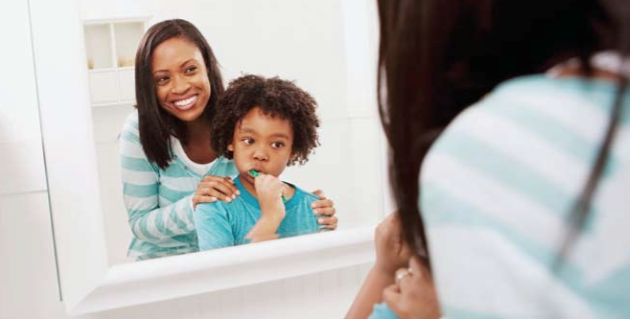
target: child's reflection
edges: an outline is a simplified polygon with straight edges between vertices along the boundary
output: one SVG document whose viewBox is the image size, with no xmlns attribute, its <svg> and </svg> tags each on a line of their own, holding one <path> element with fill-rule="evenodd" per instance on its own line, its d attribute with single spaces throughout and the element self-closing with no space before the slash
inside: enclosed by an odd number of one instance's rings
<svg viewBox="0 0 630 319">
<path fill-rule="evenodd" d="M 198 235 L 200 250 L 206 250 L 285 237 L 314 233 L 318 231 L 319 225 L 310 205 L 319 198 L 283 181 L 278 178 L 287 165 L 306 162 L 310 153 L 318 144 L 317 130 L 319 123 L 316 113 L 316 102 L 311 96 L 290 82 L 275 78 L 267 79 L 257 76 L 249 75 L 234 80 L 218 103 L 212 131 L 212 146 L 219 154 L 233 160 L 239 173 L 234 183 L 242 195 L 230 202 L 203 203 L 197 206 L 194 217 Z"/>
</svg>

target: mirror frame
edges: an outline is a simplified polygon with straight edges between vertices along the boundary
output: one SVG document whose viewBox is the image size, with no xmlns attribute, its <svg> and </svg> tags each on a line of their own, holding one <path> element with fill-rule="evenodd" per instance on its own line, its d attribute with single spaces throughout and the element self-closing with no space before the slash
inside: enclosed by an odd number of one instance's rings
<svg viewBox="0 0 630 319">
<path fill-rule="evenodd" d="M 45 160 L 61 295 L 67 312 L 72 315 L 88 313 L 170 299 L 249 285 L 366 263 L 374 260 L 373 225 L 249 245 L 133 263 L 112 265 L 108 260 L 104 229 L 104 218 L 100 203 L 96 151 L 93 138 L 87 70 L 80 61 L 86 61 L 83 39 L 83 29 L 76 0 L 29 0 L 31 32 Z M 256 267 L 256 272 L 242 271 Z"/>
</svg>

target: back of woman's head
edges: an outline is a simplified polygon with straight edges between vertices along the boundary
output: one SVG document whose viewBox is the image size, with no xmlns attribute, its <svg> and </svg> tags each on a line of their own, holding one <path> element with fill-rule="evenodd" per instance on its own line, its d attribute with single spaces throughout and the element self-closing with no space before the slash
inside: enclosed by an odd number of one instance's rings
<svg viewBox="0 0 630 319">
<path fill-rule="evenodd" d="M 588 57 L 598 50 L 620 47 L 618 35 L 630 19 L 627 0 L 608 0 L 600 2 L 592 0 L 515 1 L 511 0 L 378 0 L 380 23 L 380 37 L 378 72 L 379 108 L 383 125 L 391 147 L 390 158 L 391 181 L 401 217 L 405 239 L 419 249 L 426 249 L 424 226 L 418 210 L 418 180 L 421 164 L 431 144 L 445 126 L 462 110 L 480 99 L 499 83 L 513 77 L 542 72 L 555 64 L 572 57 L 579 57 L 589 73 Z M 625 18 L 610 19 L 607 13 L 613 10 Z"/>
<path fill-rule="evenodd" d="M 201 52 L 208 74 L 211 90 L 210 98 L 202 116 L 210 123 L 218 97 L 224 90 L 223 82 L 218 63 L 210 46 L 199 30 L 188 21 L 180 19 L 173 19 L 160 22 L 150 27 L 143 36 L 136 53 L 135 78 L 136 107 L 139 115 L 139 128 L 141 142 L 148 159 L 164 169 L 171 158 L 169 135 L 174 135 L 185 144 L 187 140 L 185 124 L 164 110 L 160 105 L 156 95 L 156 89 L 154 77 L 152 73 L 152 54 L 158 46 L 169 39 L 178 38 L 186 40 L 196 45 Z"/>
</svg>

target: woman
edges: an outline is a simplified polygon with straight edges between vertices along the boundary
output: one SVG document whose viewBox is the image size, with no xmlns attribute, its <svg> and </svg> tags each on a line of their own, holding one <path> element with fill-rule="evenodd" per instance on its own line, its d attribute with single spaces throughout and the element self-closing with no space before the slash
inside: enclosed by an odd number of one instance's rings
<svg viewBox="0 0 630 319">
<path fill-rule="evenodd" d="M 378 83 L 386 86 L 380 99 L 382 121 L 391 146 L 391 177 L 399 211 L 380 226 L 377 233 L 377 260 L 347 318 L 365 318 L 379 301 L 371 318 L 506 318 L 630 318 L 630 251 L 624 243 L 630 242 L 627 196 L 630 185 L 630 137 L 628 55 L 630 51 L 630 2 L 621 0 L 501 1 L 381 0 L 379 4 L 381 27 Z M 404 261 L 409 252 L 419 252 L 408 265 Z"/>
<path fill-rule="evenodd" d="M 230 177 L 236 175 L 237 171 L 231 160 L 217 156 L 210 146 L 210 129 L 214 108 L 218 98 L 224 90 L 218 63 L 210 47 L 201 33 L 195 26 L 184 20 L 177 19 L 160 22 L 151 27 L 144 36 L 137 51 L 135 73 L 137 110 L 127 118 L 120 140 L 121 163 L 124 198 L 133 235 L 128 254 L 140 260 L 199 251 L 193 219 L 193 210 L 198 203 L 211 202 L 218 200 L 229 202 L 239 194 Z M 330 229 L 336 228 L 337 220 L 332 202 L 319 193 L 320 200 L 313 203 L 315 214 L 322 216 L 318 221 Z"/>
</svg>

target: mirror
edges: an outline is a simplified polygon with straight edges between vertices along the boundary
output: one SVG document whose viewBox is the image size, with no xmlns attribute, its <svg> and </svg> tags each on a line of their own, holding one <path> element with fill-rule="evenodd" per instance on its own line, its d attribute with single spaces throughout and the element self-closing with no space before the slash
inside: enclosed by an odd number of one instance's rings
<svg viewBox="0 0 630 319">
<path fill-rule="evenodd" d="M 320 129 L 321 143 L 305 166 L 287 167 L 281 178 L 307 190 L 323 189 L 328 197 L 334 199 L 342 229 L 376 222 L 383 210 L 383 150 L 379 124 L 376 115 L 374 80 L 375 50 L 368 49 L 375 46 L 368 37 L 368 30 L 349 30 L 342 2 L 278 1 L 259 3 L 252 1 L 210 2 L 204 1 L 190 1 L 174 6 L 168 2 L 136 3 L 134 8 L 122 3 L 115 11 L 108 11 L 112 6 L 110 1 L 82 0 L 80 4 L 85 40 L 100 187 L 109 257 L 114 263 L 131 261 L 126 255 L 132 237 L 123 201 L 117 140 L 126 117 L 133 111 L 134 96 L 133 75 L 133 60 L 136 48 L 145 30 L 157 22 L 176 17 L 190 21 L 199 28 L 213 49 L 218 60 L 226 83 L 243 74 L 256 74 L 294 80 L 298 86 L 310 93 L 319 103 L 318 114 L 322 124 Z"/>
<path fill-rule="evenodd" d="M 69 313 L 83 313 L 172 298 L 358 264 L 372 260 L 372 228 L 391 208 L 386 182 L 384 144 L 376 109 L 375 85 L 376 45 L 376 21 L 375 2 L 358 0 L 336 1 L 279 0 L 267 1 L 147 1 L 63 0 L 53 6 L 43 0 L 32 0 L 30 8 L 42 127 L 63 297 Z M 335 203 L 340 226 L 336 231 L 134 263 L 126 256 L 131 236 L 122 199 L 117 141 L 124 119 L 133 109 L 132 55 L 139 35 L 152 24 L 170 18 L 187 19 L 198 27 L 211 45 L 220 64 L 225 82 L 244 74 L 276 76 L 293 81 L 318 101 L 320 145 L 305 166 L 287 167 L 281 178 L 309 191 L 321 188 Z M 255 265 L 258 273 L 253 279 L 242 271 Z M 46 15 L 51 9 L 58 13 L 54 18 Z M 62 41 L 56 34 L 69 34 Z M 230 281 L 221 278 L 229 275 Z"/>
</svg>

